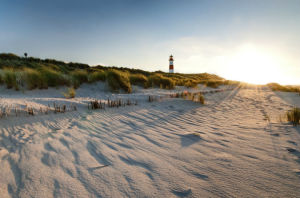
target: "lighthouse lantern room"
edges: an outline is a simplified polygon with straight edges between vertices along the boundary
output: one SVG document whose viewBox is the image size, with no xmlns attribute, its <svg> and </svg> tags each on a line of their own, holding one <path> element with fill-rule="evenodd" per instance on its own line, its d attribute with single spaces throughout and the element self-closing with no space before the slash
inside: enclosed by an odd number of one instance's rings
<svg viewBox="0 0 300 198">
<path fill-rule="evenodd" d="M 174 56 L 170 55 L 169 62 L 169 73 L 174 73 L 174 67 L 173 63 L 174 59 L 173 61 L 173 57 Z"/>
</svg>

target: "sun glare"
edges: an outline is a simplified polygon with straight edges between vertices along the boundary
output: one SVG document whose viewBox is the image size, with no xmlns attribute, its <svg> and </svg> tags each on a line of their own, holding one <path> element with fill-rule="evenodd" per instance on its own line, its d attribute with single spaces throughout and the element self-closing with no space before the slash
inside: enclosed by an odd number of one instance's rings
<svg viewBox="0 0 300 198">
<path fill-rule="evenodd" d="M 245 82 L 256 84 L 265 84 L 271 82 L 276 82 L 280 79 L 279 64 L 275 57 L 260 49 L 252 45 L 245 45 L 239 49 L 235 55 L 233 55 L 229 62 L 227 67 L 228 69 L 227 73 L 229 78 Z"/>
</svg>

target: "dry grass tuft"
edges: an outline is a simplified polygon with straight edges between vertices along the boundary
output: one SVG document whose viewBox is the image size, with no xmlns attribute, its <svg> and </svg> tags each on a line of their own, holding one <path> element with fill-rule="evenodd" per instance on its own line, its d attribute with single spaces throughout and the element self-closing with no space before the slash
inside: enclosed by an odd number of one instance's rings
<svg viewBox="0 0 300 198">
<path fill-rule="evenodd" d="M 300 124 L 300 108 L 295 107 L 295 108 L 292 109 L 287 112 L 286 115 L 287 120 L 293 124 L 295 126 Z"/>
<path fill-rule="evenodd" d="M 64 97 L 68 99 L 73 98 L 75 98 L 76 94 L 76 90 L 72 87 L 70 89 L 69 87 L 66 93 L 63 93 Z"/>
<path fill-rule="evenodd" d="M 268 86 L 268 87 L 272 89 L 272 91 L 276 91 L 289 92 L 296 92 L 300 94 L 300 88 L 295 86 L 284 86 L 277 83 L 270 83 L 266 85 Z"/>
</svg>

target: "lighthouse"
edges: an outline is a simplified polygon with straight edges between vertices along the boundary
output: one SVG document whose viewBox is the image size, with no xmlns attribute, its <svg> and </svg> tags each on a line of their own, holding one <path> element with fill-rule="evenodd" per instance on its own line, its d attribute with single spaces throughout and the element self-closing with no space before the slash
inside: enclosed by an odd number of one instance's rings
<svg viewBox="0 0 300 198">
<path fill-rule="evenodd" d="M 170 55 L 169 62 L 169 73 L 174 73 L 174 67 L 173 63 L 174 59 L 173 61 L 173 57 L 174 56 Z"/>
</svg>

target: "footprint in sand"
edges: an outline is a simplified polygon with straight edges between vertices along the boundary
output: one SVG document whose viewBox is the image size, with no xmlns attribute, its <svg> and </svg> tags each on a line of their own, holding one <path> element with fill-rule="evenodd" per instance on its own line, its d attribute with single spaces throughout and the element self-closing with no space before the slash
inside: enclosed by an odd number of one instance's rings
<svg viewBox="0 0 300 198">
<path fill-rule="evenodd" d="M 287 142 L 296 146 L 298 144 L 296 142 L 288 140 Z"/>
<path fill-rule="evenodd" d="M 298 153 L 300 152 L 295 149 L 291 148 L 287 148 L 287 151 L 290 153 Z"/>
<path fill-rule="evenodd" d="M 44 146 L 45 150 L 50 151 L 57 153 L 57 152 L 49 142 L 45 143 Z"/>
<path fill-rule="evenodd" d="M 271 134 L 272 136 L 279 137 L 281 135 L 277 133 L 273 133 L 275 134 Z"/>
<path fill-rule="evenodd" d="M 206 175 L 198 173 L 193 173 L 194 176 L 200 179 L 204 180 L 208 180 L 209 177 Z"/>
<path fill-rule="evenodd" d="M 287 151 L 292 154 L 298 158 L 297 161 L 299 164 L 300 162 L 300 152 L 298 150 L 291 148 L 287 148 Z"/>
<path fill-rule="evenodd" d="M 69 142 L 63 138 L 60 138 L 59 140 L 65 147 L 69 148 Z"/>
<path fill-rule="evenodd" d="M 179 197 L 186 197 L 191 195 L 192 191 L 191 189 L 186 189 L 188 190 L 172 190 L 172 193 Z"/>
</svg>

